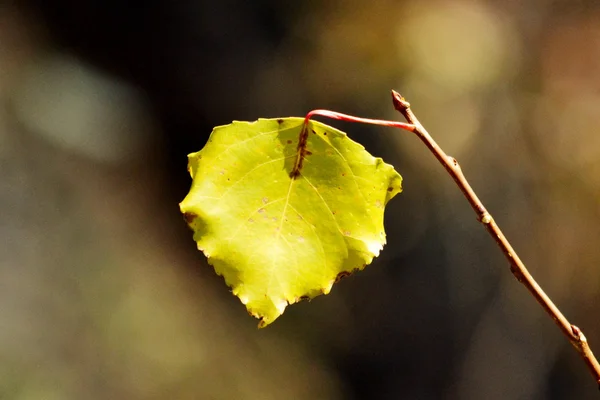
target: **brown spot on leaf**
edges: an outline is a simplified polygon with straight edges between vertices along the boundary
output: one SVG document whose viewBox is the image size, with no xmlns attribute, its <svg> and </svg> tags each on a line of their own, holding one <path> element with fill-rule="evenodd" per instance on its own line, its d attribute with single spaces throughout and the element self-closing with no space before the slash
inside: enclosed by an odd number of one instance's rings
<svg viewBox="0 0 600 400">
<path fill-rule="evenodd" d="M 335 283 L 339 282 L 342 279 L 351 275 L 351 272 L 345 271 L 339 272 L 335 279 Z"/>
<path fill-rule="evenodd" d="M 260 208 L 259 210 L 258 208 L 258 213 L 264 213 L 265 211 L 265 209 L 264 208 Z"/>
<path fill-rule="evenodd" d="M 269 201 L 270 200 L 266 197 L 264 197 L 263 196 L 262 201 L 263 204 L 267 204 Z"/>
<path fill-rule="evenodd" d="M 290 174 L 290 178 L 296 179 L 300 176 L 300 172 L 303 166 L 303 162 L 306 155 L 307 150 L 306 150 L 308 134 L 308 128 L 305 123 L 299 135 L 297 149 L 296 160 L 293 168 Z"/>
<path fill-rule="evenodd" d="M 306 295 L 301 296 L 299 297 L 299 301 L 308 300 L 310 300 L 310 297 Z"/>
<path fill-rule="evenodd" d="M 284 120 L 280 118 L 278 119 L 277 120 L 278 124 L 282 124 L 284 121 Z"/>
<path fill-rule="evenodd" d="M 187 212 L 183 214 L 183 216 L 185 220 L 188 224 L 192 224 L 193 222 L 197 217 L 197 215 L 193 213 L 189 212 Z"/>
<path fill-rule="evenodd" d="M 313 129 L 311 130 L 313 134 L 316 134 L 316 131 Z"/>
<path fill-rule="evenodd" d="M 249 217 L 248 222 L 252 223 L 253 221 L 254 223 L 254 219 L 250 218 Z"/>
<path fill-rule="evenodd" d="M 390 192 L 391 192 L 395 189 L 392 187 L 388 187 L 387 191 Z"/>
<path fill-rule="evenodd" d="M 307 150 L 306 150 L 305 154 L 307 155 L 305 156 L 309 156 L 313 154 L 311 151 Z"/>
<path fill-rule="evenodd" d="M 287 142 L 287 144 L 292 144 L 292 140 L 290 139 L 288 139 Z"/>
</svg>

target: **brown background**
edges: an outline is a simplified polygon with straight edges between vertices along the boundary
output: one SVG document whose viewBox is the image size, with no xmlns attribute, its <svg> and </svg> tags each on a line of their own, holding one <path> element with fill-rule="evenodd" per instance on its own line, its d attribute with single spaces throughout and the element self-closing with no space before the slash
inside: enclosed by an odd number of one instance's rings
<svg viewBox="0 0 600 400">
<path fill-rule="evenodd" d="M 399 90 L 447 152 L 458 158 L 477 192 L 544 288 L 600 353 L 600 156 L 600 4 L 596 1 L 467 1 L 201 1 L 30 0 L 1 3 L 0 13 L 0 399 L 596 399 L 597 389 L 580 359 L 547 316 L 510 274 L 505 259 L 478 223 L 455 185 L 417 139 L 401 131 L 333 122 L 402 172 L 405 191 L 391 202 L 385 216 L 389 245 L 371 267 L 335 286 L 331 294 L 291 307 L 273 326 L 261 331 L 197 251 L 177 206 L 189 187 L 185 154 L 200 149 L 214 125 L 261 117 L 300 116 L 317 107 L 368 117 L 396 119 L 388 90 Z"/>
</svg>

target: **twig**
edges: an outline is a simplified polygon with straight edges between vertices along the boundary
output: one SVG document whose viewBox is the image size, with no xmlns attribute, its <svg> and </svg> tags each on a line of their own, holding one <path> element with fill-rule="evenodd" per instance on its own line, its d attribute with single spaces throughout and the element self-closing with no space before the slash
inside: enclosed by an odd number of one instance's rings
<svg viewBox="0 0 600 400">
<path fill-rule="evenodd" d="M 519 257 L 490 214 L 479 199 L 466 179 L 456 159 L 447 155 L 438 145 L 419 121 L 411 110 L 410 105 L 399 93 L 392 91 L 392 98 L 395 109 L 401 113 L 411 126 L 403 128 L 411 131 L 417 135 L 434 155 L 452 177 L 466 198 L 477 215 L 479 220 L 496 242 L 510 263 L 510 270 L 517 280 L 522 283 L 537 301 L 552 318 L 566 337 L 577 350 L 587 366 L 600 388 L 600 365 L 594 355 L 582 331 L 576 326 L 571 324 L 533 278 Z"/>
<path fill-rule="evenodd" d="M 490 214 L 483 205 L 466 179 L 457 160 L 449 156 L 443 151 L 418 120 L 410 108 L 410 104 L 396 91 L 392 91 L 392 98 L 395 109 L 405 117 L 408 123 L 401 122 L 362 118 L 322 109 L 310 111 L 305 117 L 304 128 L 306 130 L 311 117 L 318 115 L 340 120 L 400 128 L 415 133 L 423 142 L 448 172 L 462 192 L 474 210 L 479 220 L 496 242 L 510 263 L 510 270 L 519 282 L 523 284 L 537 301 L 552 318 L 583 359 L 600 388 L 600 366 L 591 349 L 583 332 L 576 326 L 570 323 L 530 274 L 523 263 Z"/>
</svg>

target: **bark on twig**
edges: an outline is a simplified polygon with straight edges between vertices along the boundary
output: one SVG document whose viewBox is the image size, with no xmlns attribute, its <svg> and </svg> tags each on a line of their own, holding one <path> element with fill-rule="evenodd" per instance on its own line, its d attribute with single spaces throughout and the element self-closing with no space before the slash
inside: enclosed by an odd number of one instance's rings
<svg viewBox="0 0 600 400">
<path fill-rule="evenodd" d="M 524 285 L 531 294 L 555 322 L 563 333 L 579 353 L 600 389 L 600 365 L 592 351 L 583 332 L 577 326 L 572 325 L 533 278 L 499 227 L 484 206 L 466 179 L 457 160 L 447 155 L 439 146 L 419 121 L 411 110 L 410 105 L 398 92 L 392 90 L 392 98 L 395 109 L 401 113 L 408 123 L 401 122 L 362 118 L 327 110 L 314 110 L 305 115 L 305 129 L 311 117 L 318 115 L 341 120 L 400 128 L 415 133 L 439 161 L 456 183 L 477 215 L 478 219 L 496 242 L 510 263 L 510 270 L 517 280 Z"/>
<path fill-rule="evenodd" d="M 466 198 L 477 215 L 479 220 L 496 242 L 510 263 L 510 270 L 517 280 L 522 283 L 555 322 L 566 337 L 576 349 L 584 361 L 600 388 L 600 366 L 590 347 L 584 334 L 577 326 L 571 324 L 533 278 L 497 224 L 477 196 L 465 177 L 457 160 L 447 155 L 438 145 L 419 121 L 411 110 L 410 105 L 399 93 L 392 91 L 392 98 L 395 109 L 401 113 L 412 127 L 408 129 L 418 136 L 443 166 L 454 180 Z"/>
</svg>

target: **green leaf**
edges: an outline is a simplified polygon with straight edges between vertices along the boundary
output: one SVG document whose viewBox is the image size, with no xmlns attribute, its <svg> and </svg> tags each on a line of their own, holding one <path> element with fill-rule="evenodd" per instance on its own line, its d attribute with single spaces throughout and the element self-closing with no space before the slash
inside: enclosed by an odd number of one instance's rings
<svg viewBox="0 0 600 400">
<path fill-rule="evenodd" d="M 377 256 L 385 243 L 383 217 L 385 204 L 401 190 L 401 177 L 392 166 L 372 156 L 360 145 L 335 128 L 311 120 L 305 128 L 303 118 L 282 118 L 278 119 L 260 119 L 254 122 L 235 122 L 214 129 L 207 144 L 201 151 L 190 154 L 188 168 L 193 179 L 191 190 L 179 206 L 194 234 L 194 239 L 218 274 L 223 276 L 227 284 L 246 306 L 250 314 L 260 319 L 259 328 L 268 325 L 284 312 L 287 305 L 330 292 L 332 285 L 340 278 L 363 268 Z"/>
</svg>

